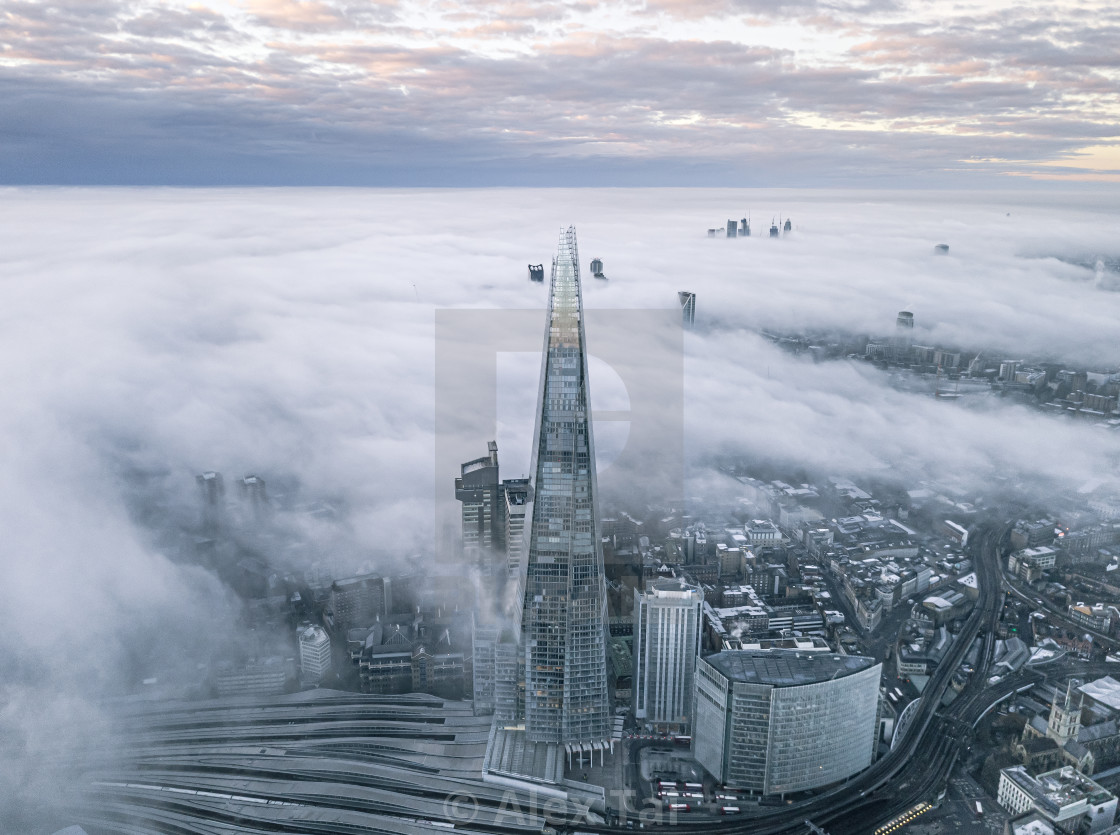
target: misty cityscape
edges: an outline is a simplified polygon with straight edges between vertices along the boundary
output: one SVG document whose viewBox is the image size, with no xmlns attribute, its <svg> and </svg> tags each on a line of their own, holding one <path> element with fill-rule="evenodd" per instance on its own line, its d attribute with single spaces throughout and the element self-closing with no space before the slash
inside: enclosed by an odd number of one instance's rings
<svg viewBox="0 0 1120 835">
<path fill-rule="evenodd" d="M 508 226 L 499 219 L 534 192 L 25 192 L 9 224 L 7 272 L 30 272 L 48 252 L 30 232 L 45 217 L 72 243 L 38 292 L 15 299 L 14 323 L 47 306 L 55 326 L 11 335 L 43 373 L 12 376 L 13 400 L 39 409 L 6 414 L 19 487 L 9 534 L 38 559 L 14 564 L 16 623 L 38 625 L 5 648 L 6 828 L 15 832 L 534 831 L 938 832 L 937 827 L 1052 825 L 1107 831 L 1120 781 L 1118 367 L 1107 364 L 1120 298 L 1092 268 L 1040 251 L 1108 253 L 1113 216 L 1101 209 L 1070 209 L 1062 214 L 1076 235 L 1053 229 L 1047 206 L 1008 202 L 929 211 L 919 195 L 852 207 L 841 194 L 784 195 L 791 229 L 775 239 L 711 240 L 701 219 L 719 196 L 708 192 L 557 192 Z M 499 217 L 498 229 L 462 221 L 437 233 L 418 221 L 435 198 L 450 219 L 472 206 Z M 590 222 L 562 228 L 558 246 L 546 222 L 558 209 Z M 102 250 L 124 223 L 135 237 L 125 254 Z M 396 278 L 364 283 L 370 263 Z"/>
<path fill-rule="evenodd" d="M 639 2 L 338 0 L 9 0 L 0 6 L 0 440 L 7 477 L 0 507 L 0 835 L 605 835 L 636 831 L 683 835 L 1120 835 L 1120 68 L 1120 10 L 1104 0 L 1026 4 L 986 0 L 643 0 Z"/>
</svg>

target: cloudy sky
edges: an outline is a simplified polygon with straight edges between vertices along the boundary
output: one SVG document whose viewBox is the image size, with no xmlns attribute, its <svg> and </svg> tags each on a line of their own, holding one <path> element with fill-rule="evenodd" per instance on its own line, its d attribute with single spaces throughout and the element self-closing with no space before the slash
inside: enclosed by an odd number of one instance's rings
<svg viewBox="0 0 1120 835">
<path fill-rule="evenodd" d="M 460 2 L 456 0 L 49 0 L 8 0 L 0 5 L 0 183 L 78 184 L 569 185 L 895 186 L 1014 185 L 1024 181 L 1113 182 L 1120 178 L 1120 9 L 1110 0 L 1063 0 L 1028 4 L 1001 0 L 645 0 L 641 2 Z"/>
</svg>

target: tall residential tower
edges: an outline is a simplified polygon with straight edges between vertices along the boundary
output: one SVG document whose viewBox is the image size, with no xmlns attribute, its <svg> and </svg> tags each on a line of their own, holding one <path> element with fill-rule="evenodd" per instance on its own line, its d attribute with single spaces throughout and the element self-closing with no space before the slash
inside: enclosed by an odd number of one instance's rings
<svg viewBox="0 0 1120 835">
<path fill-rule="evenodd" d="M 597 489 L 581 293 L 575 227 L 562 231 L 553 265 L 533 452 L 534 496 L 530 526 L 521 639 L 525 679 L 525 733 L 529 741 L 560 744 L 601 743 L 610 737 L 611 720 L 606 663 L 606 595 L 604 565 L 596 503 Z"/>
<path fill-rule="evenodd" d="M 699 588 L 688 586 L 679 581 L 662 581 L 651 585 L 645 592 L 634 590 L 634 670 L 633 685 L 635 716 L 639 721 L 658 730 L 681 734 L 690 734 L 695 694 L 695 667 L 700 655 L 703 595 Z"/>
<path fill-rule="evenodd" d="M 488 456 L 462 464 L 460 478 L 455 479 L 455 492 L 457 500 L 461 501 L 463 549 L 468 563 L 479 567 L 483 576 L 490 577 L 494 572 L 496 563 L 501 563 L 501 571 L 505 570 L 503 505 L 500 493 L 499 470 L 496 442 L 490 441 L 488 447 Z"/>
</svg>

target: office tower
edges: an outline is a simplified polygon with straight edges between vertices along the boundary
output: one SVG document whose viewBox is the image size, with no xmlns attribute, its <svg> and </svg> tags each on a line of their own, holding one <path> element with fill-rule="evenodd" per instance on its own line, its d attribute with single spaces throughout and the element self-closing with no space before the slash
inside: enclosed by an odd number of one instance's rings
<svg viewBox="0 0 1120 835">
<path fill-rule="evenodd" d="M 769 238 L 778 238 L 780 234 L 778 224 L 772 220 L 772 224 L 769 230 Z"/>
<path fill-rule="evenodd" d="M 561 232 L 558 253 L 553 263 L 533 453 L 534 493 L 530 529 L 521 636 L 525 681 L 525 731 L 528 742 L 601 745 L 610 735 L 611 720 L 608 693 L 606 646 L 606 589 L 597 508 L 597 488 L 588 385 L 587 361 L 575 227 Z"/>
<path fill-rule="evenodd" d="M 683 734 L 690 734 L 695 688 L 695 668 L 701 645 L 701 612 L 703 596 L 700 590 L 677 581 L 663 581 L 653 584 L 644 594 L 635 588 L 633 618 L 634 646 L 633 700 L 636 719 L 659 731 Z"/>
<path fill-rule="evenodd" d="M 543 282 L 544 274 L 543 264 L 535 265 L 528 264 L 529 277 L 531 281 Z"/>
<path fill-rule="evenodd" d="M 694 325 L 695 317 L 695 309 L 696 297 L 695 293 L 684 291 L 679 291 L 678 296 L 682 311 L 682 317 L 683 325 L 686 329 L 690 329 Z"/>
<path fill-rule="evenodd" d="M 787 218 L 784 223 L 783 228 L 783 232 L 786 233 L 791 232 L 792 228 L 791 220 Z"/>
<path fill-rule="evenodd" d="M 597 278 L 605 278 L 603 271 L 603 264 L 602 260 L 598 258 L 593 258 L 590 263 L 590 270 L 593 276 Z"/>
<path fill-rule="evenodd" d="M 263 522 L 267 518 L 269 507 L 265 481 L 256 475 L 248 475 L 238 481 L 238 491 L 243 507 L 245 521 L 257 523 Z"/>
<path fill-rule="evenodd" d="M 1018 360 L 1007 360 L 1000 363 L 999 374 L 999 380 L 1009 382 L 1014 382 L 1020 363 Z"/>
<path fill-rule="evenodd" d="M 736 221 L 728 219 L 726 226 L 726 237 L 731 238 L 737 237 L 737 225 Z"/>
<path fill-rule="evenodd" d="M 201 503 L 201 525 L 208 530 L 214 530 L 221 524 L 223 514 L 225 497 L 224 481 L 220 473 L 209 471 L 195 477 L 199 488 Z"/>
<path fill-rule="evenodd" d="M 741 226 L 739 235 L 745 237 L 749 237 L 751 233 L 749 222 L 749 218 L 742 218 L 740 222 Z"/>
<path fill-rule="evenodd" d="M 531 506 L 529 478 L 503 480 L 501 486 L 502 498 L 504 505 L 504 522 L 505 526 L 504 537 L 506 564 L 506 574 L 508 578 L 518 578 L 523 569 L 523 562 L 526 551 L 525 533 L 526 511 Z"/>
<path fill-rule="evenodd" d="M 914 314 L 905 310 L 899 312 L 896 319 L 896 332 L 892 342 L 892 361 L 901 363 L 909 359 L 913 342 Z"/>
<path fill-rule="evenodd" d="M 842 780 L 871 765 L 876 737 L 881 664 L 868 657 L 775 650 L 724 651 L 697 661 L 693 752 L 696 758 L 720 783 L 767 795 L 812 789 Z"/>
<path fill-rule="evenodd" d="M 494 576 L 495 570 L 505 571 L 504 524 L 504 500 L 500 495 L 499 469 L 496 442 L 492 441 L 488 445 L 488 455 L 465 463 L 461 467 L 461 477 L 455 480 L 455 498 L 461 502 L 462 536 L 464 556 L 469 564 L 477 566 L 484 577 Z"/>
<path fill-rule="evenodd" d="M 305 683 L 318 683 L 331 671 L 331 646 L 329 637 L 324 629 L 318 626 L 311 625 L 300 629 L 298 634 L 301 669 L 301 680 Z"/>
<path fill-rule="evenodd" d="M 487 587 L 489 594 L 481 600 L 473 622 L 472 639 L 472 674 L 473 710 L 476 715 L 493 714 L 500 724 L 511 724 L 519 721 L 523 699 L 523 677 L 519 662 L 519 651 L 527 544 L 525 534 L 527 511 L 531 508 L 532 492 L 528 478 L 502 480 L 500 487 L 500 501 L 503 507 L 505 562 L 501 572 L 495 569 L 493 580 Z"/>
</svg>

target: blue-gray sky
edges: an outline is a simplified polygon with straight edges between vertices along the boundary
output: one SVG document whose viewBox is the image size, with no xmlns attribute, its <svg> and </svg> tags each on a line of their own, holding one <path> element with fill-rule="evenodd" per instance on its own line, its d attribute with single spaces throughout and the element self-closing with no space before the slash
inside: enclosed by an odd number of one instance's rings
<svg viewBox="0 0 1120 835">
<path fill-rule="evenodd" d="M 0 183 L 161 184 L 940 186 L 1012 185 L 1026 180 L 1115 181 L 1120 178 L 1120 13 L 1108 0 L 1071 0 L 1030 4 L 1000 0 L 651 0 L 636 2 L 393 0 L 377 3 L 342 0 L 7 0 L 0 8 Z"/>
</svg>

